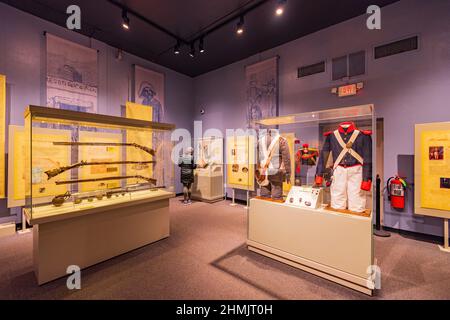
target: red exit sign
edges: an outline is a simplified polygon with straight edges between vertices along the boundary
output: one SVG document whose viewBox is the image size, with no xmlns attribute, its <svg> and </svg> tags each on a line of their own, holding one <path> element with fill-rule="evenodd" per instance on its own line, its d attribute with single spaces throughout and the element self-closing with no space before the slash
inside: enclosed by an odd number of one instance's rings
<svg viewBox="0 0 450 320">
<path fill-rule="evenodd" d="M 357 94 L 357 84 L 352 84 L 350 85 L 342 86 L 338 88 L 338 95 L 339 97 L 343 97 L 355 95 Z"/>
</svg>

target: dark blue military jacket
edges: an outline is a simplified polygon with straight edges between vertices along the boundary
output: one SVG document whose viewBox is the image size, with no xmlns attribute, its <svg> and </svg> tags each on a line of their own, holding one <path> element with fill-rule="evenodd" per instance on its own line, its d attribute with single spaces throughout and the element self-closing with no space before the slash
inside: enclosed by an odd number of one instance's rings
<svg viewBox="0 0 450 320">
<path fill-rule="evenodd" d="M 363 170 L 363 181 L 367 181 L 372 179 L 372 140 L 370 131 L 361 130 L 361 131 L 352 146 L 352 149 L 358 153 L 364 159 Z M 324 174 L 326 167 L 326 163 L 330 152 L 332 152 L 333 159 L 333 163 L 335 163 L 340 154 L 342 149 L 333 132 L 325 132 L 326 139 L 321 152 L 316 172 L 317 176 L 322 176 Z M 349 128 L 345 129 L 340 126 L 338 130 L 343 140 L 347 145 L 355 129 L 354 124 L 351 124 Z M 348 153 L 347 153 L 339 164 L 340 166 L 347 167 L 358 165 L 361 163 L 354 157 Z"/>
</svg>

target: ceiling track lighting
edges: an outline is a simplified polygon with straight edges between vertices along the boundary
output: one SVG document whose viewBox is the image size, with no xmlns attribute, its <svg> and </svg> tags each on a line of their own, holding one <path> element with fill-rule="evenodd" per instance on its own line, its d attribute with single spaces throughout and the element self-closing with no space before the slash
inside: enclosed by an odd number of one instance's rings
<svg viewBox="0 0 450 320">
<path fill-rule="evenodd" d="M 285 5 L 287 1 L 288 0 L 277 0 L 277 6 L 275 12 L 276 15 L 279 16 L 283 15 L 283 14 L 285 10 Z"/>
<path fill-rule="evenodd" d="M 204 38 L 202 38 L 204 37 L 200 38 L 199 45 L 199 51 L 200 53 L 204 53 L 205 52 L 204 45 Z"/>
<path fill-rule="evenodd" d="M 181 47 L 180 42 L 181 41 L 177 40 L 177 43 L 174 48 L 174 53 L 175 55 L 179 55 L 181 51 L 180 50 L 180 45 Z"/>
<path fill-rule="evenodd" d="M 244 33 L 244 16 L 241 16 L 239 21 L 237 25 L 236 32 L 239 36 L 240 35 Z"/>
<path fill-rule="evenodd" d="M 130 21 L 128 17 L 127 12 L 128 11 L 124 10 L 122 12 L 122 20 L 123 18 L 122 26 L 124 29 L 129 30 L 130 28 Z"/>
<path fill-rule="evenodd" d="M 195 50 L 194 43 L 191 43 L 191 48 L 189 54 L 190 57 L 193 58 L 195 57 Z"/>
</svg>

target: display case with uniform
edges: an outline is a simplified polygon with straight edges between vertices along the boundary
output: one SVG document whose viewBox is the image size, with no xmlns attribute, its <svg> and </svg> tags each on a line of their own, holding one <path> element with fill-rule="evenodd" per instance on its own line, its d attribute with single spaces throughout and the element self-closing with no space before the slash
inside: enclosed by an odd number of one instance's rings
<svg viewBox="0 0 450 320">
<path fill-rule="evenodd" d="M 23 157 L 25 169 L 25 202 L 24 213 L 29 224 L 33 225 L 34 256 L 35 270 L 39 285 L 65 275 L 68 265 L 75 265 L 84 268 L 169 236 L 169 199 L 174 197 L 174 164 L 171 159 L 172 144 L 169 137 L 174 125 L 110 116 L 35 106 L 29 106 L 25 112 L 25 153 Z"/>
<path fill-rule="evenodd" d="M 370 295 L 373 291 L 376 278 L 370 278 L 373 265 L 372 210 L 373 206 L 372 187 L 373 175 L 375 171 L 375 152 L 372 140 L 375 135 L 374 105 L 358 106 L 289 115 L 259 120 L 259 149 L 255 176 L 261 190 L 250 202 L 248 222 L 248 248 L 254 251 Z M 303 170 L 309 173 L 302 175 L 306 179 L 296 179 L 295 183 L 291 184 L 293 170 L 297 174 Z M 299 150 L 291 150 L 283 137 L 291 137 Z M 267 192 L 267 182 L 271 185 L 276 184 L 277 192 Z M 286 192 L 281 195 L 280 181 L 284 181 Z M 264 137 L 269 137 L 278 142 L 269 144 Z M 309 151 L 309 146 L 319 146 L 318 150 L 314 148 Z M 294 166 L 290 166 L 290 161 L 294 157 Z"/>
</svg>

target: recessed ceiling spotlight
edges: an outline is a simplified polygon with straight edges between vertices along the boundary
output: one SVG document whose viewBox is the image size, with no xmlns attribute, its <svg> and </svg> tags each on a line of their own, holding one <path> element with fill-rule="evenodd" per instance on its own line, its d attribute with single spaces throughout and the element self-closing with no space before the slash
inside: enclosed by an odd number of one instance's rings
<svg viewBox="0 0 450 320">
<path fill-rule="evenodd" d="M 237 25 L 236 32 L 239 36 L 240 35 L 244 33 L 244 18 L 245 17 L 241 16 L 239 21 Z"/>
<path fill-rule="evenodd" d="M 201 39 L 200 37 L 199 46 L 199 51 L 200 53 L 204 53 L 205 52 L 204 45 L 204 41 L 203 36 Z"/>
<path fill-rule="evenodd" d="M 122 25 L 124 29 L 129 30 L 130 26 L 130 21 L 127 15 L 127 11 L 124 9 L 122 12 L 122 16 L 123 20 Z"/>
<path fill-rule="evenodd" d="M 174 53 L 175 55 L 179 55 L 181 51 L 180 50 L 180 42 L 181 41 L 177 40 L 177 43 L 174 48 Z"/>
<path fill-rule="evenodd" d="M 194 43 L 191 43 L 191 48 L 189 54 L 190 57 L 193 58 L 195 57 L 195 50 Z"/>
<path fill-rule="evenodd" d="M 283 15 L 285 8 L 286 0 L 278 0 L 278 2 L 275 12 L 277 16 L 279 16 Z"/>
</svg>

